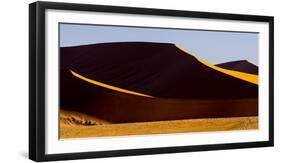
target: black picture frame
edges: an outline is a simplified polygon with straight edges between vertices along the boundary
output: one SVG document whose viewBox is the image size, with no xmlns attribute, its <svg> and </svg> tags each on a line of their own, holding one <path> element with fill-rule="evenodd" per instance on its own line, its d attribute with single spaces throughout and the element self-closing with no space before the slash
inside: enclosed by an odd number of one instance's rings
<svg viewBox="0 0 281 163">
<path fill-rule="evenodd" d="M 29 159 L 36 161 L 49 161 L 62 160 L 79 159 L 94 158 L 109 157 L 124 156 L 141 155 L 154 154 L 169 153 L 184 152 L 199 151 L 218 150 L 244 148 L 263 147 L 274 146 L 274 114 L 273 116 L 274 85 L 273 81 L 274 75 L 273 66 L 274 68 L 274 18 L 270 16 L 244 15 L 234 14 L 228 14 L 204 12 L 184 11 L 159 9 L 143 8 L 124 7 L 81 4 L 47 2 L 46 2 L 35 2 L 29 5 Z M 205 145 L 187 146 L 173 147 L 160 147 L 145 149 L 119 150 L 106 151 L 75 153 L 53 154 L 46 154 L 45 151 L 45 89 L 45 36 L 46 38 L 45 29 L 45 11 L 48 9 L 78 11 L 88 11 L 118 13 L 130 14 L 153 15 L 200 18 L 217 19 L 265 22 L 269 22 L 269 98 L 269 140 L 267 141 L 240 143 L 219 144 Z"/>
</svg>

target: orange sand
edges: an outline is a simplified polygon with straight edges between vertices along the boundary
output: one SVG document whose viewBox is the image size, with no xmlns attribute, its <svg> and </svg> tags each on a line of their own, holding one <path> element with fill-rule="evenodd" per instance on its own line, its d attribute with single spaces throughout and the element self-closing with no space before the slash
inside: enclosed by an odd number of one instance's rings
<svg viewBox="0 0 281 163">
<path fill-rule="evenodd" d="M 83 114 L 75 112 L 61 110 L 60 117 L 60 139 L 71 138 L 77 138 L 111 136 L 141 135 L 148 134 L 159 134 L 193 132 L 220 131 L 237 130 L 243 130 L 258 129 L 258 117 L 255 116 L 251 117 L 220 118 L 197 119 L 179 120 L 149 122 L 130 123 L 114 124 Z"/>
</svg>

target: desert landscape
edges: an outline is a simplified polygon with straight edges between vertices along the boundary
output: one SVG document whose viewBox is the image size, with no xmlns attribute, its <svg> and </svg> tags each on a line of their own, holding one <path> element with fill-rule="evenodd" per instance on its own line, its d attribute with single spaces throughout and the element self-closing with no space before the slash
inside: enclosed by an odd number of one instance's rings
<svg viewBox="0 0 281 163">
<path fill-rule="evenodd" d="M 103 120 L 83 114 L 76 112 L 66 111 L 62 110 L 60 116 L 60 138 L 80 138 L 110 136 L 138 135 L 151 134 L 159 134 L 178 133 L 193 132 L 216 131 L 241 130 L 258 129 L 258 119 L 256 116 L 248 117 L 219 118 L 192 119 L 162 121 L 146 122 L 126 123 L 112 124 Z"/>
<path fill-rule="evenodd" d="M 60 48 L 60 138 L 75 138 L 109 136 L 116 136 L 194 132 L 201 132 L 258 129 L 258 67 L 246 60 L 232 61 L 215 65 L 210 64 L 207 62 L 177 45 L 169 43 L 141 42 L 115 42 L 113 43 L 102 43 Z"/>
</svg>

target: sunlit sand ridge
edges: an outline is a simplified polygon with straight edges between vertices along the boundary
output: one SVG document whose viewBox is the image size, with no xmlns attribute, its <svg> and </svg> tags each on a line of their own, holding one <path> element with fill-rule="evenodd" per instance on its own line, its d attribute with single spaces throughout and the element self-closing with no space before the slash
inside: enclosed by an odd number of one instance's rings
<svg viewBox="0 0 281 163">
<path fill-rule="evenodd" d="M 201 59 L 194 56 L 198 61 L 207 66 L 211 68 L 221 72 L 228 75 L 244 80 L 254 84 L 258 85 L 258 75 L 255 75 L 241 72 L 230 70 L 224 69 L 211 64 Z M 153 98 L 153 96 L 148 95 L 132 91 L 121 88 L 115 87 L 98 81 L 91 79 L 85 77 L 77 73 L 72 70 L 69 71 L 73 74 L 72 75 L 78 78 L 93 84 L 109 89 L 120 92 L 135 95 L 140 96 Z M 186 50 L 176 45 L 176 47 L 177 47 L 185 52 L 187 52 Z M 187 53 L 191 54 L 190 52 Z"/>
<path fill-rule="evenodd" d="M 69 71 L 76 77 L 83 80 L 96 85 L 109 89 L 120 92 L 129 94 L 141 96 L 148 97 L 152 98 L 153 96 L 148 95 L 132 91 L 120 88 L 113 86 L 100 82 L 97 81 L 92 79 L 87 78 L 71 70 Z"/>
<path fill-rule="evenodd" d="M 199 62 L 213 69 L 223 73 L 240 79 L 258 85 L 258 75 L 255 75 L 241 72 L 230 70 L 224 69 L 217 66 L 211 64 L 197 57 L 196 57 L 191 53 L 177 45 L 174 45 L 178 48 L 186 53 L 187 53 L 194 56 Z M 124 93 L 135 95 L 139 96 L 148 97 L 152 98 L 153 96 L 148 95 L 132 91 L 121 88 L 116 87 L 91 79 L 85 77 L 72 70 L 69 71 L 76 77 L 88 82 L 105 88 Z"/>
<path fill-rule="evenodd" d="M 178 45 L 175 45 L 176 47 L 189 54 L 194 56 L 198 61 L 207 66 L 211 68 L 221 72 L 228 75 L 238 78 L 242 80 L 244 80 L 254 84 L 258 85 L 258 75 L 255 75 L 241 72 L 230 70 L 224 69 L 217 66 L 211 64 L 197 57 L 183 48 Z"/>
</svg>

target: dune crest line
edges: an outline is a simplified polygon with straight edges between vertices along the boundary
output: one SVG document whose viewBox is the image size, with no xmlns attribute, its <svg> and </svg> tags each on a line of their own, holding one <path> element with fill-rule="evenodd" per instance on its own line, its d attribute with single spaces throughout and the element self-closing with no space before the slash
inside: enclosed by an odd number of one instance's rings
<svg viewBox="0 0 281 163">
<path fill-rule="evenodd" d="M 184 52 L 193 56 L 201 63 L 213 69 L 223 73 L 229 75 L 233 77 L 235 77 L 248 82 L 258 85 L 258 75 L 249 74 L 247 73 L 241 72 L 230 70 L 224 69 L 217 66 L 211 64 L 206 61 L 203 60 L 197 57 L 185 49 L 181 47 L 180 46 L 175 44 L 176 47 Z"/>
<path fill-rule="evenodd" d="M 73 74 L 71 75 L 73 75 L 78 78 L 93 84 L 109 89 L 124 93 L 140 96 L 152 98 L 155 98 L 152 96 L 148 95 L 132 91 L 120 88 L 113 86 L 103 83 L 96 81 L 92 79 L 87 78 L 77 73 L 72 70 L 69 71 Z"/>
</svg>

